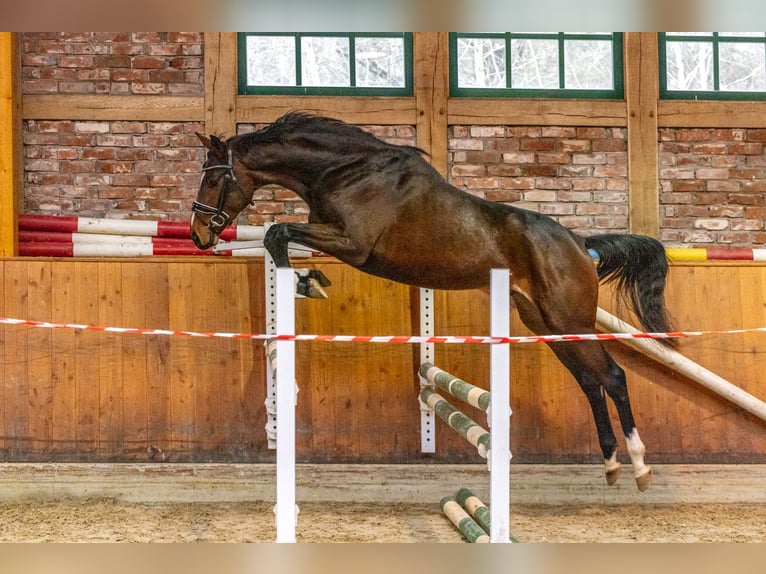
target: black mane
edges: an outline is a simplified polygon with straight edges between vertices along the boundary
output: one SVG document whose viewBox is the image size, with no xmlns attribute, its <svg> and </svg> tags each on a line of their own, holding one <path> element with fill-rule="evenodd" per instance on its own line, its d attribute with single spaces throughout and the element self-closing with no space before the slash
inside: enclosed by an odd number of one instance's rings
<svg viewBox="0 0 766 574">
<path fill-rule="evenodd" d="M 231 138 L 228 143 L 234 146 L 238 144 L 242 146 L 285 143 L 289 138 L 293 140 L 300 138 L 309 141 L 330 137 L 337 141 L 337 144 L 343 147 L 353 147 L 358 151 L 362 149 L 385 149 L 398 148 L 416 152 L 420 154 L 427 155 L 424 151 L 413 146 L 390 144 L 365 131 L 357 126 L 348 124 L 337 119 L 320 116 L 304 112 L 294 111 L 285 114 L 266 127 L 258 131 Z"/>
</svg>

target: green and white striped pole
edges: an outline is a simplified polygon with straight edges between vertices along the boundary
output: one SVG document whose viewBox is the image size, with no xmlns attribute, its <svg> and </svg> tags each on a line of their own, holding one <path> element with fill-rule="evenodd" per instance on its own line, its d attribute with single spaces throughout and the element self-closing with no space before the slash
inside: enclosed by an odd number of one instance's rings
<svg viewBox="0 0 766 574">
<path fill-rule="evenodd" d="M 424 403 L 431 407 L 437 415 L 475 447 L 476 447 L 479 455 L 486 459 L 490 448 L 490 433 L 470 418 L 455 408 L 445 399 L 431 388 L 426 387 L 421 392 L 420 396 Z"/>
<path fill-rule="evenodd" d="M 453 497 L 447 496 L 440 501 L 440 507 L 444 513 L 449 519 L 459 530 L 468 541 L 472 543 L 490 543 L 490 538 L 487 532 L 469 516 Z"/>
<path fill-rule="evenodd" d="M 431 363 L 425 362 L 420 367 L 419 372 L 421 376 L 439 388 L 449 393 L 453 396 L 487 413 L 490 405 L 491 397 L 490 392 L 469 383 L 435 366 Z"/>
</svg>

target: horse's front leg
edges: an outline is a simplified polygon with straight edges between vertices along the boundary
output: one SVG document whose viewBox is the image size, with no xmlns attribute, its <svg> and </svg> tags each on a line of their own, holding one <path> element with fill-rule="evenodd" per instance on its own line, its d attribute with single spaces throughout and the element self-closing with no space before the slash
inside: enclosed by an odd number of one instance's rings
<svg viewBox="0 0 766 574">
<path fill-rule="evenodd" d="M 335 257 L 353 266 L 357 267 L 366 261 L 369 255 L 370 245 L 364 241 L 355 241 L 346 235 L 340 226 L 333 224 L 311 223 L 306 224 L 296 223 L 281 223 L 270 226 L 264 238 L 264 246 L 270 253 L 277 267 L 290 267 L 288 252 L 288 243 L 293 242 Z M 304 292 L 299 282 L 299 293 L 315 298 L 327 298 L 323 288 L 332 284 L 320 270 L 311 270 L 308 277 Z"/>
<path fill-rule="evenodd" d="M 289 261 L 288 250 L 288 245 L 290 238 L 287 232 L 286 224 L 274 224 L 269 227 L 264 237 L 263 243 L 265 248 L 271 256 L 276 266 L 282 268 L 291 266 Z"/>
</svg>

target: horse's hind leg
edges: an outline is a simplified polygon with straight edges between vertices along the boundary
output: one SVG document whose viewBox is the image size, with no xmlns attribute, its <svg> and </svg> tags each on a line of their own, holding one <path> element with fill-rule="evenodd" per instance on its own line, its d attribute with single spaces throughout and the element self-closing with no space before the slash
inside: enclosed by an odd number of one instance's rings
<svg viewBox="0 0 766 574">
<path fill-rule="evenodd" d="M 638 434 L 630 403 L 624 370 L 618 365 L 606 351 L 601 343 L 591 342 L 578 342 L 576 343 L 555 343 L 550 346 L 556 355 L 575 377 L 583 390 L 591 406 L 605 463 L 606 481 L 611 485 L 615 483 L 621 466 L 616 457 L 616 449 L 617 445 L 608 414 L 604 392 L 609 396 L 616 406 L 638 488 L 642 491 L 647 489 L 651 480 L 651 468 L 644 463 L 645 447 Z"/>
</svg>

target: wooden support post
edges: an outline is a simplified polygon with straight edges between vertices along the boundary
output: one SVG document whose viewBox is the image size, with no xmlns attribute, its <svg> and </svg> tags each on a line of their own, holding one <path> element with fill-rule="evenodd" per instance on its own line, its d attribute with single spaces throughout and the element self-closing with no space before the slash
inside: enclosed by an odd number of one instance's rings
<svg viewBox="0 0 766 574">
<path fill-rule="evenodd" d="M 204 35 L 205 68 L 205 95 L 204 99 L 205 119 L 205 131 L 209 134 L 214 134 L 226 138 L 236 135 L 236 124 L 237 68 L 237 33 L 207 32 Z"/>
<path fill-rule="evenodd" d="M 20 74 L 20 60 L 17 33 L 0 32 L 0 257 L 12 257 L 18 253 L 17 215 L 22 208 L 22 142 Z"/>
<path fill-rule="evenodd" d="M 413 73 L 415 86 L 417 146 L 430 154 L 430 160 L 434 168 L 448 178 L 448 135 L 447 106 L 449 94 L 449 75 L 448 32 L 424 32 L 413 35 L 414 67 Z"/>
<path fill-rule="evenodd" d="M 659 97 L 658 74 L 658 42 L 656 33 L 645 33 L 625 33 L 624 49 L 625 53 L 625 87 L 627 110 L 629 221 L 629 229 L 631 233 L 637 233 L 659 238 L 660 220 L 659 208 L 658 137 L 658 101 Z"/>
</svg>

